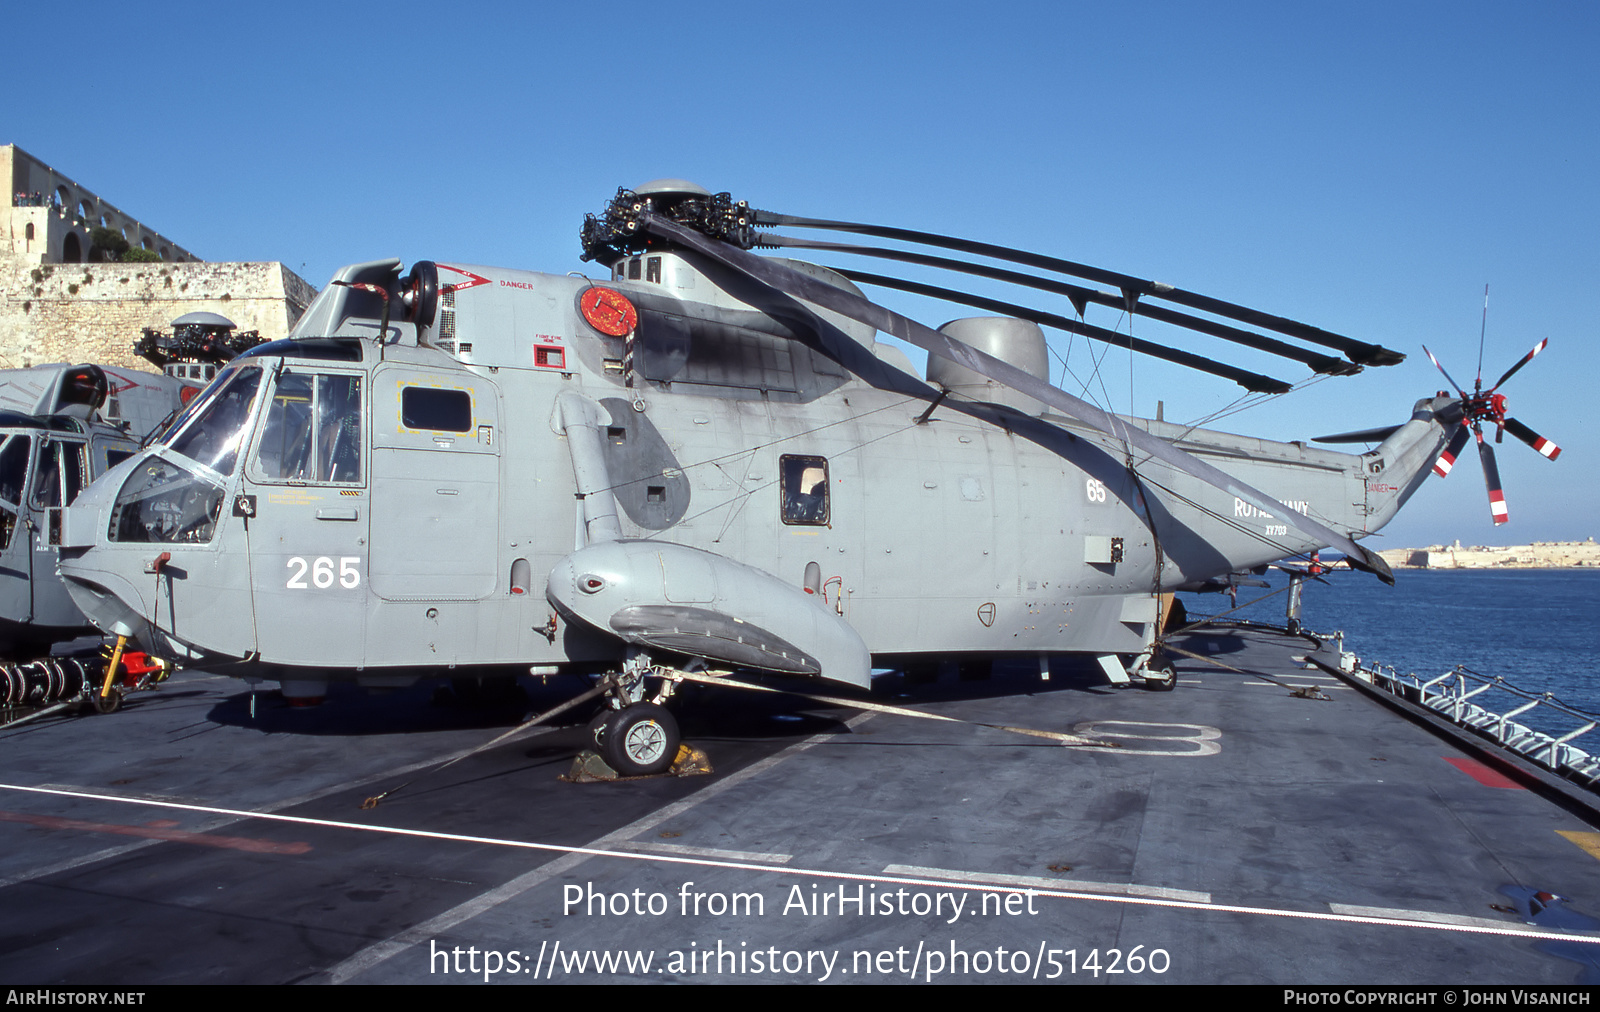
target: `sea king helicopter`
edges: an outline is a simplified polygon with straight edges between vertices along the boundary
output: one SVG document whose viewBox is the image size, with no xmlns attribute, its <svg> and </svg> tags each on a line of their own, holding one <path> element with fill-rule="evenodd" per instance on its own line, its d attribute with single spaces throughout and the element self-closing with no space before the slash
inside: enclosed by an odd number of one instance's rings
<svg viewBox="0 0 1600 1012">
<path fill-rule="evenodd" d="M 1288 390 L 1286 382 L 1086 324 L 1090 303 L 1178 324 L 1339 375 L 1403 360 L 1391 350 L 1166 285 L 1039 255 L 925 233 L 763 212 L 681 180 L 662 180 L 619 194 L 582 228 L 583 256 L 610 269 L 600 280 L 453 263 L 378 261 L 343 267 L 288 336 L 237 357 L 154 445 L 113 469 L 68 510 L 60 568 L 75 600 L 100 628 L 193 666 L 279 682 L 290 700 L 320 697 L 333 678 L 392 688 L 425 676 L 586 673 L 607 705 L 591 725 L 606 762 L 630 775 L 664 769 L 678 752 L 676 721 L 661 705 L 685 679 L 731 683 L 748 674 L 867 685 L 874 670 L 935 658 L 1092 654 L 1113 680 L 1170 690 L 1176 677 L 1160 646 L 1173 595 L 1327 546 L 1391 582 L 1385 563 L 1354 540 L 1383 526 L 1415 491 L 1451 436 L 1479 419 L 1470 397 L 1428 397 L 1374 448 L 1358 455 L 1112 415 L 1050 384 L 1043 324 L 1192 366 L 1261 393 Z M 902 280 L 749 252 L 758 246 L 877 256 L 965 271 L 1067 296 L 1076 319 Z M 858 283 L 921 291 L 1002 314 L 929 328 L 864 298 Z M 797 238 L 760 229 L 781 226 L 853 232 L 1024 264 L 1028 273 L 917 252 Z M 923 374 L 878 331 L 929 351 Z M 1108 292 L 1054 279 L 1059 273 L 1111 286 Z"/>
</svg>

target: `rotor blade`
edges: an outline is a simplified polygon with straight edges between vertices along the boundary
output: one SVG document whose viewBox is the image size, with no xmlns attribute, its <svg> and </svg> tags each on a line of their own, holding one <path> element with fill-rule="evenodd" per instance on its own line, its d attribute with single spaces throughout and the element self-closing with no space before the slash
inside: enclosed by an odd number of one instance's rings
<svg viewBox="0 0 1600 1012">
<path fill-rule="evenodd" d="M 1449 381 L 1451 385 L 1464 400 L 1467 396 L 1463 389 L 1457 384 L 1435 356 L 1423 345 L 1423 350 L 1436 367 L 1445 377 Z"/>
<path fill-rule="evenodd" d="M 758 210 L 752 211 L 756 225 L 784 225 L 853 232 L 883 238 L 919 243 L 1033 266 L 1113 286 L 1130 299 L 1148 295 L 1336 349 L 1361 365 L 1394 365 L 1404 360 L 1403 354 L 1282 317 L 1179 289 L 1170 285 L 1056 258 L 996 245 L 914 230 L 788 215 Z"/>
<path fill-rule="evenodd" d="M 1381 442 L 1398 430 L 1401 426 L 1396 425 L 1370 429 L 1336 434 L 1320 437 L 1313 437 L 1313 441 L 1328 443 L 1368 443 Z"/>
<path fill-rule="evenodd" d="M 1548 337 L 1540 342 L 1521 359 L 1510 368 L 1487 392 L 1492 393 L 1544 349 L 1548 343 Z"/>
<path fill-rule="evenodd" d="M 1433 472 L 1442 478 L 1448 476 L 1466 443 L 1470 434 L 1469 428 L 1464 424 L 1459 424 L 1447 445 L 1434 465 Z"/>
<path fill-rule="evenodd" d="M 1280 394 L 1290 391 L 1292 384 L 1270 377 L 1240 369 L 1186 352 L 1136 338 L 1058 315 L 1035 310 L 1014 304 L 929 285 L 862 272 L 839 269 L 839 273 L 853 281 L 921 294 L 1012 316 L 1080 335 L 1232 380 L 1254 393 Z"/>
<path fill-rule="evenodd" d="M 1120 295 L 995 267 L 910 251 L 801 238 L 765 233 L 756 240 L 759 247 L 809 249 L 875 257 L 934 267 L 989 278 L 1066 296 L 1081 316 L 1087 304 L 1092 303 L 1124 311 L 1129 308 L 1126 300 Z M 1306 364 L 1318 373 L 1347 376 L 1362 370 L 1360 365 L 1302 348 L 1259 334 L 1139 301 L 1134 301 L 1133 313 Z"/>
<path fill-rule="evenodd" d="M 1487 489 L 1493 522 L 1497 526 L 1508 522 L 1508 512 L 1503 493 L 1499 474 L 1492 446 L 1484 438 L 1480 427 L 1474 426 Z"/>
<path fill-rule="evenodd" d="M 1018 368 L 832 284 L 800 274 L 782 264 L 712 239 L 648 212 L 640 217 L 643 227 L 651 233 L 694 250 L 778 291 L 855 319 L 997 381 L 1053 407 L 1106 435 L 1131 445 L 1154 457 L 1280 519 L 1314 540 L 1344 552 L 1355 566 L 1375 574 L 1391 585 L 1395 577 L 1381 557 L 1340 534 L 1168 442 L 1032 376 Z"/>
<path fill-rule="evenodd" d="M 1524 442 L 1548 459 L 1555 460 L 1560 454 L 1561 450 L 1559 446 L 1542 437 L 1522 423 L 1513 418 L 1506 418 L 1504 425 L 1505 429 L 1515 437 Z"/>
</svg>

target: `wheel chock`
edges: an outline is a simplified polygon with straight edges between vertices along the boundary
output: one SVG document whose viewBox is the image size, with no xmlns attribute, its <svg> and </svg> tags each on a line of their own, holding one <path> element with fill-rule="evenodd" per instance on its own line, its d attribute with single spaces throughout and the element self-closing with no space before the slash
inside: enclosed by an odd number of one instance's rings
<svg viewBox="0 0 1600 1012">
<path fill-rule="evenodd" d="M 621 780 L 644 779 L 649 777 L 624 777 L 606 763 L 600 755 L 591 750 L 585 750 L 577 755 L 567 773 L 561 776 L 561 780 L 572 783 L 608 782 Z M 665 771 L 650 776 L 673 776 L 680 777 L 711 774 L 713 767 L 707 754 L 702 750 L 681 742 L 678 751 L 671 766 Z"/>
</svg>

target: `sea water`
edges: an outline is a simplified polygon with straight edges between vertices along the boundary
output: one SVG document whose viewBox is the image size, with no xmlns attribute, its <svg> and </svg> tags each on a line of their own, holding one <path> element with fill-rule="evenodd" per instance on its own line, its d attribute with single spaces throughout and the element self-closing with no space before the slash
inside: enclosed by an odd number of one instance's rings
<svg viewBox="0 0 1600 1012">
<path fill-rule="evenodd" d="M 1600 569 L 1488 569 L 1480 570 L 1395 570 L 1396 584 L 1388 587 L 1371 574 L 1341 571 L 1305 583 L 1301 622 L 1306 629 L 1321 633 L 1345 632 L 1345 648 L 1363 660 L 1431 678 L 1460 665 L 1487 676 L 1499 676 L 1528 693 L 1549 693 L 1574 708 L 1600 714 Z M 1237 613 L 1237 617 L 1283 625 L 1287 593 L 1279 593 Z M 1230 607 L 1227 595 L 1184 595 L 1191 615 L 1216 614 Z M 1266 575 L 1270 589 L 1239 587 L 1237 600 L 1241 605 L 1287 585 L 1287 575 L 1275 570 Z M 1600 751 L 1600 730 L 1587 735 L 1589 752 Z"/>
</svg>

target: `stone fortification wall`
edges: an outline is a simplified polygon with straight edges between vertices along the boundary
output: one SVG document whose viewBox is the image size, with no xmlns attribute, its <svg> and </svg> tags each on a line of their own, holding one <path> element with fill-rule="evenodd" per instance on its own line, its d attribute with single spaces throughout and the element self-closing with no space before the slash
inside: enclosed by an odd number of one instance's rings
<svg viewBox="0 0 1600 1012">
<path fill-rule="evenodd" d="M 208 311 L 224 314 L 242 330 L 258 330 L 266 341 L 284 337 L 314 296 L 316 290 L 278 263 L 108 263 L 38 264 L 0 257 L 0 368 L 16 368 L 51 362 L 93 362 L 155 371 L 152 366 L 132 353 L 132 346 L 146 326 L 166 330 L 174 318 L 192 311 Z"/>
<path fill-rule="evenodd" d="M 1463 546 L 1458 542 L 1451 546 L 1435 545 L 1422 549 L 1391 549 L 1378 553 L 1395 568 L 1464 569 L 1509 568 L 1600 568 L 1600 545 L 1591 537 L 1585 541 L 1541 542 L 1512 546 Z"/>
</svg>

